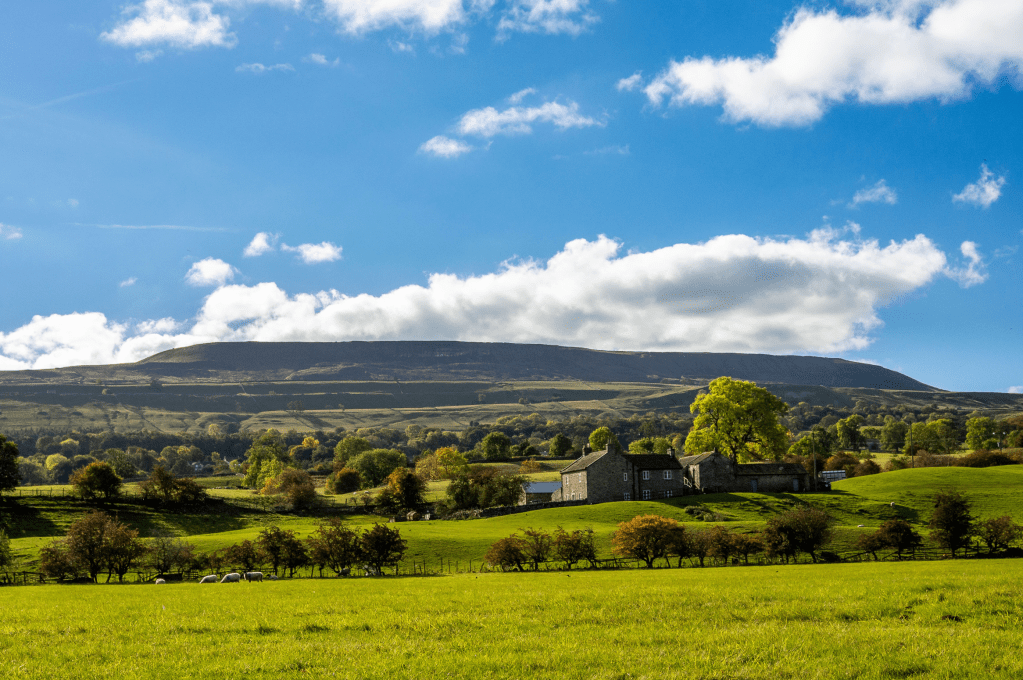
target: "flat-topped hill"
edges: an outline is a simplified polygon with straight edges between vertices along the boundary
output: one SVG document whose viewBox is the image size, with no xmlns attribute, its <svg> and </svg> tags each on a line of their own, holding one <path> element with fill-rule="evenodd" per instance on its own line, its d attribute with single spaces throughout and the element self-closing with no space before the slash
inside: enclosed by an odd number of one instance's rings
<svg viewBox="0 0 1023 680">
<path fill-rule="evenodd" d="M 893 390 L 937 391 L 929 386 L 900 373 L 878 366 L 835 358 L 754 354 L 607 351 L 533 344 L 459 342 L 447 341 L 360 341 L 329 343 L 230 342 L 205 344 L 165 351 L 133 364 L 76 367 L 49 370 L 0 372 L 0 384 L 45 381 L 160 379 L 201 381 L 276 380 L 324 381 L 353 380 L 581 380 L 601 382 L 677 382 L 699 384 L 723 375 L 760 383 Z"/>
</svg>

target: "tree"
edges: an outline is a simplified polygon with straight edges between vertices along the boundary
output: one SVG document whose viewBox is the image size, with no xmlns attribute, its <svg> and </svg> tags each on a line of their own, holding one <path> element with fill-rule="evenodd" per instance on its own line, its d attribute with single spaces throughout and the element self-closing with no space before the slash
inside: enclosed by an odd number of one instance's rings
<svg viewBox="0 0 1023 680">
<path fill-rule="evenodd" d="M 788 411 L 787 404 L 763 388 L 758 387 L 752 382 L 720 377 L 711 382 L 707 393 L 698 395 L 690 407 L 691 413 L 698 413 L 685 444 L 685 451 L 691 455 L 713 450 L 730 457 L 733 462 L 748 460 L 779 459 L 787 448 L 788 434 L 777 418 Z"/>
<path fill-rule="evenodd" d="M 596 451 L 604 450 L 609 446 L 616 451 L 621 452 L 622 448 L 617 438 L 611 430 L 607 426 L 602 426 L 595 429 L 589 436 L 588 442 L 591 450 Z"/>
<path fill-rule="evenodd" d="M 860 448 L 863 438 L 860 433 L 860 428 L 863 424 L 863 419 L 859 414 L 854 414 L 840 421 L 836 425 L 836 431 L 841 447 L 847 450 L 857 450 Z"/>
<path fill-rule="evenodd" d="M 160 574 L 171 572 L 176 568 L 183 569 L 190 565 L 195 557 L 195 546 L 183 540 L 169 536 L 156 536 L 148 541 L 147 563 Z"/>
<path fill-rule="evenodd" d="M 1007 550 L 1011 544 L 1023 536 L 1023 527 L 1015 523 L 1010 516 L 1005 516 L 988 519 L 978 523 L 976 535 L 987 545 L 990 554 Z"/>
<path fill-rule="evenodd" d="M 265 495 L 280 495 L 285 497 L 292 508 L 304 508 L 315 504 L 317 497 L 312 479 L 309 474 L 304 471 L 291 468 L 286 468 L 273 478 L 266 481 L 261 493 Z"/>
<path fill-rule="evenodd" d="M 260 552 L 270 562 L 274 574 L 278 573 L 278 568 L 284 563 L 289 541 L 296 540 L 294 530 L 285 530 L 275 526 L 270 526 L 261 531 L 257 540 Z"/>
<path fill-rule="evenodd" d="M 348 466 L 360 473 L 364 481 L 370 486 L 379 486 L 397 467 L 404 467 L 408 465 L 408 460 L 405 454 L 400 451 L 392 449 L 374 449 L 360 454 L 348 461 Z"/>
<path fill-rule="evenodd" d="M 995 435 L 997 430 L 995 423 L 990 417 L 974 417 L 966 421 L 966 437 L 965 444 L 968 449 L 976 450 L 990 448 L 984 444 Z"/>
<path fill-rule="evenodd" d="M 66 546 L 70 560 L 79 566 L 94 582 L 106 564 L 107 533 L 109 529 L 109 517 L 103 512 L 95 511 L 73 523 L 69 528 L 66 537 Z"/>
<path fill-rule="evenodd" d="M 106 501 L 120 494 L 122 479 L 114 471 L 110 465 L 104 462 L 94 462 L 74 473 L 71 477 L 71 482 L 77 492 L 85 499 L 91 499 L 101 495 Z"/>
<path fill-rule="evenodd" d="M 106 538 L 106 565 L 108 573 L 108 583 L 112 574 L 116 574 L 119 582 L 123 582 L 123 578 L 127 571 L 140 562 L 147 552 L 147 545 L 138 538 L 138 531 L 110 518 Z"/>
<path fill-rule="evenodd" d="M 40 550 L 38 565 L 40 572 L 45 576 L 63 581 L 77 578 L 81 571 L 80 566 L 77 561 L 73 559 L 68 547 L 66 539 L 58 539 L 44 546 Z"/>
<path fill-rule="evenodd" d="M 404 556 L 408 543 L 401 537 L 398 529 L 390 529 L 386 526 L 381 524 L 374 524 L 373 528 L 363 533 L 360 537 L 363 557 L 376 573 L 380 573 L 385 566 L 396 566 Z"/>
<path fill-rule="evenodd" d="M 244 485 L 251 488 L 261 488 L 265 483 L 267 478 L 274 475 L 263 469 L 270 467 L 270 463 L 275 462 L 285 467 L 290 461 L 283 438 L 277 430 L 269 429 L 255 440 L 246 453 L 247 457 L 248 469 L 243 481 Z"/>
<path fill-rule="evenodd" d="M 334 449 L 335 459 L 335 464 L 340 463 L 343 465 L 347 464 L 350 460 L 362 453 L 373 449 L 372 444 L 364 438 L 355 436 L 349 436 L 338 442 Z"/>
<path fill-rule="evenodd" d="M 909 523 L 901 519 L 886 520 L 874 534 L 880 547 L 885 547 L 895 550 L 897 557 L 902 560 L 904 552 L 914 552 L 922 543 L 922 538 L 912 527 Z"/>
<path fill-rule="evenodd" d="M 123 479 L 133 477 L 138 474 L 138 470 L 129 457 L 122 449 L 114 448 L 105 450 L 106 461 L 117 475 Z"/>
<path fill-rule="evenodd" d="M 350 493 L 358 490 L 362 485 L 362 478 L 359 472 L 350 468 L 344 467 L 328 476 L 326 483 L 326 489 L 328 493 L 335 494 L 341 494 Z"/>
<path fill-rule="evenodd" d="M 929 525 L 931 532 L 931 538 L 942 547 L 950 551 L 954 559 L 958 550 L 968 546 L 974 531 L 974 520 L 971 510 L 971 504 L 968 499 L 955 489 L 941 490 L 934 496 L 934 510 Z"/>
<path fill-rule="evenodd" d="M 817 562 L 817 552 L 831 541 L 833 534 L 832 526 L 835 521 L 825 512 L 817 508 L 805 507 L 791 510 L 779 516 L 768 519 L 764 534 L 764 541 L 769 553 L 795 558 L 800 551 L 810 555 L 813 562 Z"/>
<path fill-rule="evenodd" d="M 307 538 L 310 557 L 314 564 L 325 566 L 340 575 L 343 570 L 352 567 L 362 559 L 362 546 L 359 534 L 348 527 L 338 518 L 331 518 L 326 525 L 320 525 L 314 534 Z"/>
<path fill-rule="evenodd" d="M 727 564 L 731 556 L 737 553 L 733 534 L 725 526 L 714 526 L 707 532 L 708 536 L 709 546 L 708 555 L 714 558 L 719 559 L 722 563 Z"/>
<path fill-rule="evenodd" d="M 0 528 L 0 569 L 6 569 L 12 565 L 14 561 L 14 557 L 10 545 L 10 540 L 6 533 Z"/>
<path fill-rule="evenodd" d="M 379 502 L 386 507 L 390 507 L 395 510 L 410 510 L 422 506 L 425 502 L 424 496 L 425 484 L 415 473 L 404 467 L 395 469 L 386 479 L 386 485 L 379 498 Z"/>
<path fill-rule="evenodd" d="M 289 532 L 285 539 L 281 559 L 281 564 L 288 572 L 288 577 L 293 577 L 295 572 L 301 567 L 309 564 L 309 556 L 305 543 L 296 537 L 293 532 Z"/>
<path fill-rule="evenodd" d="M 562 458 L 567 456 L 572 447 L 571 440 L 560 432 L 551 437 L 548 451 L 548 455 L 553 458 Z"/>
<path fill-rule="evenodd" d="M 514 568 L 520 572 L 524 570 L 523 565 L 529 560 L 526 556 L 526 542 L 516 534 L 512 534 L 493 543 L 483 559 L 492 566 L 499 566 L 503 570 L 510 568 Z"/>
<path fill-rule="evenodd" d="M 612 547 L 614 554 L 641 560 L 651 569 L 655 560 L 667 557 L 670 545 L 676 540 L 676 534 L 685 530 L 676 520 L 655 515 L 643 515 L 619 524 L 612 538 Z"/>
<path fill-rule="evenodd" d="M 538 570 L 539 564 L 547 561 L 550 557 L 553 547 L 552 537 L 544 530 L 535 530 L 531 528 L 530 529 L 522 530 L 524 535 L 524 554 L 526 558 L 533 566 L 534 571 Z"/>
<path fill-rule="evenodd" d="M 497 460 L 504 459 L 509 457 L 512 442 L 508 436 L 499 431 L 495 431 L 486 435 L 480 443 L 480 449 L 485 460 Z"/>
<path fill-rule="evenodd" d="M 587 560 L 592 567 L 596 563 L 595 533 L 590 529 L 573 531 L 569 533 L 565 531 L 559 526 L 554 534 L 553 545 L 553 554 L 556 559 L 564 563 L 569 570 L 581 560 Z"/>
<path fill-rule="evenodd" d="M 902 449 L 905 445 L 909 429 L 909 425 L 903 421 L 895 419 L 893 416 L 887 416 L 884 424 L 881 430 L 880 442 L 882 449 L 890 451 L 897 451 Z"/>
<path fill-rule="evenodd" d="M 204 502 L 207 498 L 206 490 L 191 478 L 177 478 L 163 466 L 157 465 L 152 470 L 149 478 L 140 483 L 139 487 L 143 497 L 150 500 L 158 500 L 168 503 L 176 503 L 189 505 Z"/>
<path fill-rule="evenodd" d="M 262 562 L 260 552 L 256 545 L 251 541 L 247 539 L 239 543 L 228 547 L 224 553 L 224 557 L 227 563 L 233 566 L 241 566 L 243 571 L 253 571 Z"/>
<path fill-rule="evenodd" d="M 0 434 L 0 492 L 13 490 L 17 487 L 21 480 L 19 468 L 19 451 L 17 445 L 12 441 L 8 441 L 4 435 Z"/>
<path fill-rule="evenodd" d="M 497 469 L 478 466 L 471 466 L 454 478 L 448 488 L 447 493 L 451 509 L 487 508 L 497 506 L 517 504 L 522 492 L 522 486 L 526 479 L 522 476 L 505 473 Z"/>
</svg>

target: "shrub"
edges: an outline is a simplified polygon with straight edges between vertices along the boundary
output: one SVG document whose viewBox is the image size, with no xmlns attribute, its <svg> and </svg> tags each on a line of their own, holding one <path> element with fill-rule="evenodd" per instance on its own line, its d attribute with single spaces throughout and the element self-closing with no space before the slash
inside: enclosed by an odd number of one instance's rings
<svg viewBox="0 0 1023 680">
<path fill-rule="evenodd" d="M 661 558 L 666 558 L 671 552 L 670 548 L 678 544 L 685 531 L 683 527 L 676 520 L 655 515 L 643 515 L 619 524 L 612 538 L 612 547 L 614 554 L 641 560 L 651 569 L 655 560 Z"/>
<path fill-rule="evenodd" d="M 824 510 L 806 507 L 789 511 L 780 516 L 770 518 L 763 534 L 766 548 L 769 554 L 783 556 L 786 560 L 790 557 L 795 558 L 800 551 L 809 554 L 813 562 L 818 562 L 817 552 L 831 540 L 833 533 L 832 526 L 834 521 Z"/>
<path fill-rule="evenodd" d="M 489 564 L 504 569 L 513 567 L 519 571 L 523 571 L 523 565 L 527 562 L 525 541 L 516 534 L 512 534 L 493 543 L 483 559 Z"/>
<path fill-rule="evenodd" d="M 553 552 L 555 559 L 564 562 L 567 568 L 570 569 L 581 560 L 587 560 L 592 568 L 596 562 L 596 553 L 594 533 L 591 529 L 574 531 L 570 533 L 566 532 L 559 526 L 556 531 L 554 537 Z"/>
<path fill-rule="evenodd" d="M 979 523 L 976 528 L 978 537 L 986 544 L 990 553 L 1000 552 L 1008 549 L 1011 544 L 1023 536 L 1023 527 L 1015 523 L 1009 515 L 986 520 Z"/>
<path fill-rule="evenodd" d="M 101 495 L 106 499 L 114 498 L 120 494 L 122 479 L 116 474 L 111 466 L 104 462 L 93 462 L 72 474 L 70 480 L 78 494 L 85 499 L 91 499 Z"/>
<path fill-rule="evenodd" d="M 874 460 L 867 459 L 854 466 L 849 477 L 858 477 L 881 473 L 881 469 Z"/>
<path fill-rule="evenodd" d="M 326 481 L 326 492 L 333 494 L 341 494 L 350 493 L 358 490 L 362 485 L 362 478 L 359 472 L 350 468 L 344 467 L 329 475 Z"/>
<path fill-rule="evenodd" d="M 1011 455 L 1001 451 L 981 450 L 976 450 L 971 453 L 956 459 L 953 463 L 958 466 L 978 468 L 1019 464 L 1020 461 Z"/>
<path fill-rule="evenodd" d="M 971 507 L 970 501 L 958 491 L 951 489 L 938 492 L 935 496 L 934 503 L 934 510 L 929 525 L 931 529 L 931 537 L 942 547 L 950 550 L 954 559 L 958 550 L 969 545 L 970 539 L 974 532 L 973 516 L 970 511 Z"/>
</svg>

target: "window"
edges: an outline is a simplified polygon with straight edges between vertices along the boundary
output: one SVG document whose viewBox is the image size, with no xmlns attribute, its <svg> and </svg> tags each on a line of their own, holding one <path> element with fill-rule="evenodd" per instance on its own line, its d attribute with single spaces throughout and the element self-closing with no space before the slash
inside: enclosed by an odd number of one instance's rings
<svg viewBox="0 0 1023 680">
<path fill-rule="evenodd" d="M 648 470 L 644 470 L 643 472 L 642 470 L 642 479 L 645 480 L 649 480 L 650 478 L 650 473 Z"/>
<path fill-rule="evenodd" d="M 631 493 L 627 492 L 626 491 L 623 495 L 623 500 L 627 501 L 631 500 Z"/>
<path fill-rule="evenodd" d="M 663 473 L 663 479 L 666 480 L 671 480 L 672 478 L 672 470 L 665 470 Z"/>
<path fill-rule="evenodd" d="M 669 489 L 664 492 L 664 497 L 667 498 L 671 498 L 673 494 L 673 490 Z"/>
<path fill-rule="evenodd" d="M 628 472 L 624 472 L 626 473 L 623 473 L 623 481 L 628 481 Z"/>
<path fill-rule="evenodd" d="M 643 500 L 650 500 L 652 494 L 651 490 L 647 489 L 643 490 L 642 495 Z"/>
</svg>

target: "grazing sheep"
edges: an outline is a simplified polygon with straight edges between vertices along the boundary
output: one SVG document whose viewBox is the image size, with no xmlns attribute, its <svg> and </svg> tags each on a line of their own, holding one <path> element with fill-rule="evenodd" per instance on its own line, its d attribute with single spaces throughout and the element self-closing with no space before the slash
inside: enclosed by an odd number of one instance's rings
<svg viewBox="0 0 1023 680">
<path fill-rule="evenodd" d="M 202 584 L 217 583 L 220 579 L 219 575 L 212 574 L 202 577 L 199 581 L 199 583 Z"/>
<path fill-rule="evenodd" d="M 232 572 L 225 575 L 220 582 L 223 583 L 237 583 L 241 581 L 241 574 Z"/>
<path fill-rule="evenodd" d="M 271 575 L 267 578 L 271 581 L 275 581 L 279 578 L 275 575 Z"/>
<path fill-rule="evenodd" d="M 244 579 L 248 582 L 254 582 L 252 581 L 262 582 L 263 578 L 263 572 L 245 572 Z"/>
<path fill-rule="evenodd" d="M 166 580 L 162 578 L 158 578 L 153 582 L 156 584 L 165 584 L 166 582 Z"/>
</svg>

